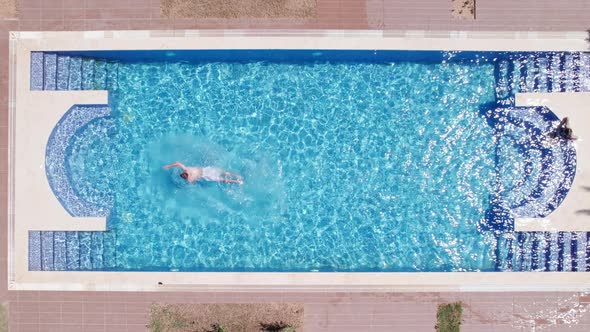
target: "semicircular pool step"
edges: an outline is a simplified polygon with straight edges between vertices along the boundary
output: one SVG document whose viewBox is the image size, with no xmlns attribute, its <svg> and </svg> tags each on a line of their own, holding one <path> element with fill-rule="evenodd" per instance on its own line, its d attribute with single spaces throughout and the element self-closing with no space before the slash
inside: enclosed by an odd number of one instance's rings
<svg viewBox="0 0 590 332">
<path fill-rule="evenodd" d="M 518 114 L 513 108 L 500 111 L 505 115 L 505 120 L 497 139 L 498 144 L 497 155 L 498 162 L 497 167 L 498 176 L 501 186 L 498 190 L 504 202 L 504 205 L 512 209 L 522 206 L 533 194 L 538 187 L 539 179 L 542 175 L 541 171 L 545 152 L 532 146 L 529 128 L 534 128 L 534 125 L 525 119 L 512 113 Z M 533 112 L 533 110 L 524 110 L 527 112 Z"/>
<path fill-rule="evenodd" d="M 530 150 L 519 148 L 514 140 L 507 136 L 498 137 L 498 170 L 500 187 L 498 192 L 505 202 L 522 202 L 534 192 L 539 174 L 539 167 L 535 167 L 542 162 L 542 153 L 537 150 Z M 513 208 L 518 205 L 516 203 L 507 204 L 508 207 Z"/>
<path fill-rule="evenodd" d="M 543 167 L 536 181 L 537 185 L 532 193 L 521 201 L 512 205 L 511 210 L 513 217 L 544 217 L 551 213 L 562 202 L 570 188 L 575 174 L 575 151 L 570 147 L 566 147 L 562 150 L 558 147 L 548 152 L 544 157 L 542 162 Z M 570 145 L 570 143 L 566 143 L 563 145 Z"/>
<path fill-rule="evenodd" d="M 570 142 L 555 142 L 551 144 L 543 137 L 552 130 L 553 124 L 557 118 L 545 107 L 527 108 L 518 107 L 496 110 L 497 114 L 504 114 L 505 120 L 498 133 L 498 162 L 497 171 L 501 187 L 498 189 L 504 205 L 510 209 L 513 217 L 544 217 L 556 208 L 564 198 L 572 183 L 575 172 L 575 149 Z"/>
<path fill-rule="evenodd" d="M 114 204 L 114 196 L 111 191 L 111 185 L 114 176 L 106 176 L 94 177 L 88 174 L 93 174 L 92 169 L 104 164 L 111 165 L 113 164 L 118 155 L 117 151 L 112 149 L 112 146 L 108 144 L 110 136 L 115 134 L 116 130 L 115 120 L 110 117 L 101 117 L 91 121 L 78 130 L 70 140 L 69 147 L 66 152 L 64 159 L 68 172 L 68 179 L 72 188 L 77 196 L 81 199 L 89 203 L 109 210 Z M 97 148 L 97 146 L 109 146 L 110 148 L 106 150 Z"/>
<path fill-rule="evenodd" d="M 104 217 L 108 215 L 111 207 L 105 207 L 86 201 L 79 196 L 71 185 L 66 166 L 66 157 L 69 143 L 76 132 L 94 119 L 108 116 L 111 108 L 106 105 L 83 106 L 79 105 L 75 105 L 63 116 L 53 129 L 46 147 L 46 155 L 45 162 L 47 179 L 53 192 L 67 212 L 71 215 L 77 217 Z"/>
</svg>

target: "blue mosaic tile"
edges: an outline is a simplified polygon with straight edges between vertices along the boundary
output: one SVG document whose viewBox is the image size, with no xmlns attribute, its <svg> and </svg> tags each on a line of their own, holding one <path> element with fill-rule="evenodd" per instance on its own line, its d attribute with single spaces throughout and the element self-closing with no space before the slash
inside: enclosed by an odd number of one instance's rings
<svg viewBox="0 0 590 332">
<path fill-rule="evenodd" d="M 101 270 L 103 267 L 103 232 L 93 232 L 92 235 L 91 255 L 92 267 L 93 270 Z"/>
<path fill-rule="evenodd" d="M 28 247 L 29 251 L 28 264 L 29 271 L 41 271 L 41 232 L 37 231 L 29 231 L 29 238 Z"/>
<path fill-rule="evenodd" d="M 109 269 L 107 268 L 112 268 L 116 266 L 116 240 L 114 232 L 106 231 L 103 235 L 103 267 Z"/>
<path fill-rule="evenodd" d="M 43 69 L 44 57 L 42 52 L 31 52 L 31 67 L 30 90 L 43 90 Z"/>
<path fill-rule="evenodd" d="M 46 151 L 46 172 L 49 184 L 57 198 L 70 215 L 77 217 L 106 217 L 111 207 L 101 207 L 81 199 L 72 188 L 68 178 L 65 163 L 66 151 L 71 138 L 77 130 L 89 122 L 97 118 L 110 115 L 110 108 L 106 105 L 89 105 L 87 106 L 75 105 L 65 114 L 55 127 L 48 141 Z"/>
<path fill-rule="evenodd" d="M 79 232 L 79 248 L 80 266 L 80 270 L 92 270 L 91 252 L 92 238 L 91 232 Z"/>
<path fill-rule="evenodd" d="M 52 54 L 44 53 L 44 72 L 43 76 L 44 82 L 43 90 L 56 90 L 56 83 L 57 61 L 57 54 Z"/>
<path fill-rule="evenodd" d="M 57 57 L 57 90 L 68 90 L 69 68 L 70 60 L 70 56 L 61 56 L 61 55 Z"/>
<path fill-rule="evenodd" d="M 515 94 L 521 92 L 524 85 L 523 81 L 522 72 L 523 63 L 518 59 L 514 59 L 513 62 L 512 75 L 512 94 Z"/>
<path fill-rule="evenodd" d="M 49 231 L 41 232 L 41 262 L 42 270 L 47 271 L 54 270 L 54 262 L 53 249 L 54 243 L 53 232 Z"/>
<path fill-rule="evenodd" d="M 548 215 L 559 206 L 571 188 L 575 174 L 576 166 L 576 153 L 575 146 L 570 142 L 560 141 L 542 148 L 544 155 L 539 185 L 529 198 L 526 201 L 526 203 L 510 210 L 514 217 L 544 217 Z M 541 108 L 514 108 L 509 111 L 510 116 L 526 122 L 539 132 L 540 135 L 546 135 L 552 131 L 558 122 L 558 120 L 549 109 L 543 107 Z M 553 121 L 548 121 L 548 117 L 554 117 Z"/>
<path fill-rule="evenodd" d="M 576 72 L 578 68 L 576 66 L 575 55 L 573 54 L 567 54 L 565 57 L 564 72 L 565 70 L 565 91 L 568 92 L 572 92 L 576 91 L 575 76 Z"/>
<path fill-rule="evenodd" d="M 82 59 L 78 57 L 70 57 L 69 75 L 68 88 L 70 90 L 81 90 L 82 76 Z"/>
<path fill-rule="evenodd" d="M 107 72 L 107 63 L 101 60 L 97 60 L 95 63 L 94 70 L 94 85 L 93 89 L 98 90 L 105 90 L 106 88 Z"/>
<path fill-rule="evenodd" d="M 504 225 L 504 217 L 508 217 L 509 223 L 513 223 L 513 218 L 521 217 L 536 218 L 545 217 L 558 207 L 566 196 L 572 185 L 576 169 L 576 150 L 572 142 L 561 140 L 548 144 L 546 138 L 557 126 L 559 120 L 555 114 L 545 107 L 513 107 L 511 108 L 500 108 L 488 113 L 488 120 L 496 131 L 496 139 L 498 143 L 497 156 L 497 188 L 498 196 L 494 198 L 491 211 L 491 219 Z M 507 183 L 501 173 L 512 170 L 527 181 L 519 181 L 515 178 L 506 177 Z M 517 169 L 509 155 L 517 153 L 522 160 Z M 514 139 L 522 136 L 526 139 Z"/>
<path fill-rule="evenodd" d="M 86 58 L 82 60 L 82 83 L 81 85 L 83 90 L 90 90 L 94 89 L 94 65 L 95 61 L 92 59 L 86 59 Z"/>
<path fill-rule="evenodd" d="M 531 54 L 525 61 L 526 74 L 525 79 L 525 86 L 524 91 L 527 92 L 533 92 L 535 89 L 536 67 L 535 69 L 535 57 Z"/>
<path fill-rule="evenodd" d="M 538 74 L 539 72 L 538 79 L 538 87 L 537 92 L 544 92 L 542 93 L 548 92 L 548 81 L 549 63 L 547 57 L 542 57 L 544 58 L 538 58 L 537 60 Z"/>
<path fill-rule="evenodd" d="M 114 62 L 108 62 L 106 68 L 106 89 L 110 91 L 113 90 L 117 89 L 118 85 L 118 63 Z"/>
<path fill-rule="evenodd" d="M 590 92 L 590 53 L 582 53 L 580 56 L 580 90 L 584 92 Z"/>
<path fill-rule="evenodd" d="M 564 55 L 561 53 L 555 53 L 551 55 L 550 64 L 550 76 L 551 80 L 552 92 L 560 92 L 564 91 L 563 82 L 563 74 L 561 66 L 562 64 L 562 59 Z"/>
<path fill-rule="evenodd" d="M 54 269 L 57 271 L 61 271 L 66 270 L 66 233 L 62 231 L 55 231 L 54 234 L 54 244 L 53 248 L 54 252 Z"/>
<path fill-rule="evenodd" d="M 78 232 L 66 232 L 66 252 L 67 270 L 78 270 L 80 267 L 80 246 L 78 236 Z"/>
</svg>

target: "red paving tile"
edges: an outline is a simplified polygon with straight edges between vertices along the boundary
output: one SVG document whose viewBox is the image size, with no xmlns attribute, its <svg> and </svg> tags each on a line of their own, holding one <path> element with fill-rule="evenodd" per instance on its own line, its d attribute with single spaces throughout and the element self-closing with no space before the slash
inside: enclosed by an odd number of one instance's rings
<svg viewBox="0 0 590 332">
<path fill-rule="evenodd" d="M 145 331 L 149 307 L 152 302 L 161 301 L 172 303 L 206 303 L 299 302 L 305 304 L 305 331 L 433 331 L 437 303 L 461 300 L 465 303 L 463 331 L 506 331 L 529 330 L 539 327 L 546 331 L 590 331 L 590 294 L 528 293 L 303 293 L 299 292 L 289 293 L 235 293 L 227 292 L 205 293 L 50 292 L 6 291 L 6 244 L 1 246 L 0 273 L 0 300 L 9 301 L 10 331 Z M 0 20 L 0 78 L 0 158 L 0 211 L 6 211 L 7 141 L 7 32 L 13 30 L 96 30 L 119 29 L 228 29 L 232 28 L 265 29 L 311 29 L 462 30 L 536 30 L 563 31 L 588 29 L 589 0 L 568 0 L 567 5 L 553 0 L 510 0 L 478 1 L 477 21 L 457 21 L 450 18 L 449 1 L 431 0 L 414 1 L 406 0 L 317 0 L 317 17 L 309 19 L 168 19 L 161 16 L 158 0 L 19 0 L 19 20 Z M 552 325 L 544 320 L 535 320 L 535 315 L 560 314 L 577 305 L 584 312 L 558 320 L 560 325 Z M 2 214 L 0 221 L 3 230 L 1 240 L 6 241 L 6 215 Z"/>
</svg>

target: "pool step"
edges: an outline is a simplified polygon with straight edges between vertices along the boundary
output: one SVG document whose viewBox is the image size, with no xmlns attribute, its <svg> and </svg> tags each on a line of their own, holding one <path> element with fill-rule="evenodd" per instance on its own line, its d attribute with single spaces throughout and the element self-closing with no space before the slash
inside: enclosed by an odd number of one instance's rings
<svg viewBox="0 0 590 332">
<path fill-rule="evenodd" d="M 70 57 L 66 56 L 58 55 L 57 57 L 57 61 L 56 76 L 57 74 L 56 82 L 56 86 L 57 90 L 68 90 L 69 88 L 68 84 L 69 79 Z"/>
<path fill-rule="evenodd" d="M 579 92 L 580 90 L 579 82 L 578 78 L 579 74 L 579 53 L 572 53 L 570 54 L 566 54 L 565 61 L 565 86 L 564 88 L 565 92 Z"/>
<path fill-rule="evenodd" d="M 532 271 L 590 272 L 590 232 L 509 232 L 497 235 L 496 257 L 496 270 L 501 271 L 515 271 L 519 272 Z"/>
<path fill-rule="evenodd" d="M 590 53 L 576 52 L 546 52 L 544 53 L 535 53 L 524 55 L 514 55 L 509 58 L 499 59 L 496 63 L 496 98 L 499 105 L 513 105 L 515 93 L 548 92 L 590 92 Z"/>
<path fill-rule="evenodd" d="M 111 269 L 116 267 L 116 237 L 114 232 L 108 231 L 103 233 L 103 265 L 104 269 Z"/>
<path fill-rule="evenodd" d="M 590 52 L 586 52 L 588 53 L 581 53 L 580 56 L 580 73 L 579 77 L 580 83 L 580 90 L 583 91 L 589 92 L 590 90 Z"/>
<path fill-rule="evenodd" d="M 81 86 L 82 90 L 90 90 L 94 88 L 94 69 L 95 63 L 94 59 L 88 59 L 84 58 L 83 60 L 82 58 L 82 82 Z"/>
<path fill-rule="evenodd" d="M 497 170 L 500 180 L 498 190 L 503 206 L 510 210 L 511 217 L 545 217 L 560 204 L 571 185 L 575 172 L 576 158 L 574 147 L 570 144 L 555 144 L 549 147 L 534 139 L 551 131 L 550 114 L 546 108 L 535 108 L 517 107 L 498 109 L 494 114 L 504 114 L 504 124 L 497 132 L 498 147 L 497 152 L 498 161 Z M 524 146 L 512 137 L 525 137 L 529 135 L 528 141 L 532 143 Z M 514 157 L 518 160 L 520 167 L 515 169 Z"/>
<path fill-rule="evenodd" d="M 515 59 L 511 62 L 513 62 L 512 71 L 512 79 L 509 83 L 512 88 L 512 94 L 516 95 L 514 94 L 521 92 L 524 88 L 524 76 L 523 74 L 524 70 L 524 66 L 525 64 L 520 60 L 522 59 Z"/>
<path fill-rule="evenodd" d="M 94 66 L 94 85 L 93 89 L 96 90 L 105 90 L 106 88 L 107 72 L 107 64 L 106 62 L 101 60 L 96 60 Z"/>
<path fill-rule="evenodd" d="M 501 60 L 496 67 L 496 75 L 497 79 L 496 90 L 496 95 L 499 102 L 505 105 L 509 105 L 513 102 L 510 97 L 512 93 L 511 78 L 511 68 L 512 62 L 507 60 Z"/>
<path fill-rule="evenodd" d="M 67 270 L 80 270 L 80 251 L 79 236 L 79 232 L 66 232 L 66 252 Z"/>
<path fill-rule="evenodd" d="M 106 89 L 109 90 L 113 90 L 117 89 L 118 85 L 118 63 L 114 62 L 108 62 L 106 66 Z"/>
<path fill-rule="evenodd" d="M 71 57 L 69 64 L 68 90 L 82 90 L 82 59 L 79 57 Z"/>
<path fill-rule="evenodd" d="M 549 74 L 549 61 L 547 57 L 536 58 L 537 74 L 538 74 L 537 79 L 536 91 L 543 93 L 549 92 L 550 86 L 549 88 L 550 83 Z"/>
<path fill-rule="evenodd" d="M 529 55 L 526 59 L 525 64 L 524 71 L 525 69 L 524 78 L 525 78 L 523 90 L 520 92 L 525 92 L 529 93 L 532 92 L 536 92 L 536 82 L 538 69 L 536 66 L 536 61 L 535 56 Z"/>
<path fill-rule="evenodd" d="M 57 55 L 50 53 L 44 53 L 43 70 L 43 90 L 55 90 L 57 81 L 56 79 L 57 73 Z"/>
<path fill-rule="evenodd" d="M 79 241 L 80 249 L 79 253 L 80 257 L 80 270 L 92 270 L 92 264 L 90 256 L 91 256 L 91 243 L 92 241 L 91 232 L 79 232 Z"/>
<path fill-rule="evenodd" d="M 43 52 L 31 52 L 31 64 L 30 71 L 31 69 L 30 90 L 43 90 L 43 74 L 44 76 L 43 67 L 44 57 Z"/>
<path fill-rule="evenodd" d="M 67 265 L 66 258 L 67 253 L 66 242 L 66 233 L 62 231 L 57 231 L 53 233 L 53 239 L 54 261 L 54 270 L 59 271 L 66 270 Z"/>
<path fill-rule="evenodd" d="M 86 232 L 64 231 L 29 231 L 29 270 L 32 271 L 96 271 L 112 269 L 116 267 L 116 240 L 114 232 Z"/>
<path fill-rule="evenodd" d="M 60 90 L 64 91 L 69 90 L 114 90 L 118 88 L 118 64 L 117 62 L 74 56 L 61 55 L 56 53 L 46 52 L 31 52 L 31 71 L 30 90 Z"/>
<path fill-rule="evenodd" d="M 90 259 L 91 257 L 92 270 L 98 270 L 102 269 L 103 265 L 103 237 L 101 232 L 93 232 L 91 235 L 91 254 Z"/>
</svg>

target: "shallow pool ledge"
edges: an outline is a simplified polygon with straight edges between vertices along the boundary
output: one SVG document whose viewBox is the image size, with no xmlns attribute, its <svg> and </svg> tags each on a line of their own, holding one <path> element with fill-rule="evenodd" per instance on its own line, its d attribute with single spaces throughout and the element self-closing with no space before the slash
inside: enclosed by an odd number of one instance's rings
<svg viewBox="0 0 590 332">
<path fill-rule="evenodd" d="M 519 231 L 590 231 L 590 113 L 587 108 L 590 103 L 590 92 L 584 93 L 574 92 L 576 93 L 524 93 L 516 95 L 516 106 L 547 106 L 560 118 L 569 117 L 571 126 L 578 139 L 575 143 L 577 158 L 577 164 L 575 177 L 569 192 L 560 206 L 545 218 L 515 218 L 515 229 Z"/>
<path fill-rule="evenodd" d="M 106 218 L 76 218 L 69 214 L 61 205 L 49 186 L 46 170 L 46 146 L 53 129 L 65 113 L 75 104 L 108 104 L 108 91 L 54 91 L 50 94 L 43 91 L 31 91 L 29 80 L 31 69 L 31 48 L 17 43 L 11 38 L 9 57 L 10 80 L 9 91 L 9 185 L 8 221 L 9 225 L 9 257 L 20 257 L 9 264 L 9 278 L 14 278 L 18 271 L 25 271 L 29 268 L 27 263 L 29 231 L 55 230 L 66 231 L 98 231 L 106 229 Z"/>
</svg>

